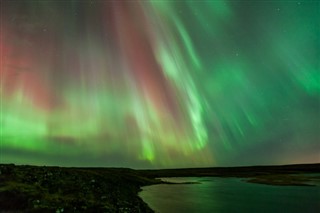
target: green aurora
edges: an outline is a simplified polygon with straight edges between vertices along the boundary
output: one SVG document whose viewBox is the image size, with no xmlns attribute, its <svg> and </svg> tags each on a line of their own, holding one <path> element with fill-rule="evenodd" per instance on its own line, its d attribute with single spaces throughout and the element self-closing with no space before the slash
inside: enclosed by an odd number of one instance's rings
<svg viewBox="0 0 320 213">
<path fill-rule="evenodd" d="M 149 168 L 223 166 L 320 162 L 320 1 L 310 1 L 155 1 L 13 1 L 1 0 L 1 26 L 0 37 L 1 53 L 0 70 L 1 96 L 0 138 L 1 142 L 0 163 L 73 166 L 121 166 L 139 168 Z"/>
</svg>

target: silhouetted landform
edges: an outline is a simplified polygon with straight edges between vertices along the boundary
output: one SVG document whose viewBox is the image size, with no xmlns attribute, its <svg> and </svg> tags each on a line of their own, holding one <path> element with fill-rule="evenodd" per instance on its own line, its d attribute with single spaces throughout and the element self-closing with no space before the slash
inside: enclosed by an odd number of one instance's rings
<svg viewBox="0 0 320 213">
<path fill-rule="evenodd" d="M 145 170 L 141 171 L 145 177 L 151 178 L 170 177 L 232 177 L 245 178 L 244 180 L 248 182 L 255 183 L 271 185 L 292 186 L 315 186 L 314 182 L 320 182 L 320 163 L 317 164 L 302 164 L 290 165 L 268 166 L 259 166 L 237 167 L 226 167 L 204 168 L 171 169 L 153 170 Z M 308 174 L 316 174 L 314 175 L 306 175 Z"/>
<path fill-rule="evenodd" d="M 52 167 L 24 166 L 18 166 L 11 164 L 0 164 L 0 210 L 14 212 L 122 212 L 154 212 L 137 195 L 141 187 L 148 185 L 169 183 L 156 179 L 163 177 L 236 177 L 245 178 L 247 182 L 275 185 L 288 185 L 311 186 L 316 182 L 320 180 L 320 164 L 289 165 L 281 166 L 255 166 L 251 167 L 213 168 L 172 169 L 156 170 L 137 170 L 122 168 L 74 168 Z"/>
<path fill-rule="evenodd" d="M 5 165 L 0 165 L 0 211 L 43 212 L 139 212 L 154 212 L 137 195 L 141 186 L 159 183 L 159 180 L 142 177 L 137 171 L 131 169 L 113 168 L 72 168 L 50 167 L 23 166 Z"/>
<path fill-rule="evenodd" d="M 162 180 L 161 184 L 201 184 L 201 182 L 197 181 L 193 181 L 189 182 L 191 181 L 187 182 L 176 182 L 164 181 Z"/>
</svg>

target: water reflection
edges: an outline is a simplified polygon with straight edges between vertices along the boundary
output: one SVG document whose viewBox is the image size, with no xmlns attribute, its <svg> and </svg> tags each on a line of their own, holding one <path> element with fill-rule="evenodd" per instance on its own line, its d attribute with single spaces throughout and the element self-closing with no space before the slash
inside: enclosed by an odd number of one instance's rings
<svg viewBox="0 0 320 213">
<path fill-rule="evenodd" d="M 178 178 L 166 179 L 167 181 L 178 182 L 199 182 L 202 184 L 165 184 L 143 187 L 143 191 L 139 195 L 151 208 L 157 212 L 169 213 L 172 212 L 280 212 L 320 212 L 320 187 L 288 186 L 275 186 L 247 183 L 238 178 L 218 178 L 214 177 L 210 178 L 206 177 L 204 178 Z"/>
</svg>

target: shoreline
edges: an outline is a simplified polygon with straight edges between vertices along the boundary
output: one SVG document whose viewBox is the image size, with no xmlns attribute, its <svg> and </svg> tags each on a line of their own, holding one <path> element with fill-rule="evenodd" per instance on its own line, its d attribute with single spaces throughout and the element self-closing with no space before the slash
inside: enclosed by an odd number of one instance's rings
<svg viewBox="0 0 320 213">
<path fill-rule="evenodd" d="M 4 211 L 18 211 L 39 212 L 43 211 L 66 212 L 84 211 L 89 212 L 154 212 L 137 194 L 142 190 L 140 187 L 157 184 L 199 184 L 194 182 L 173 183 L 157 179 L 157 178 L 176 177 L 219 177 L 223 178 L 230 177 L 247 178 L 244 181 L 252 183 L 282 186 L 311 186 L 310 181 L 320 182 L 320 164 L 287 165 L 283 166 L 261 166 L 257 167 L 205 168 L 177 169 L 151 170 L 136 170 L 124 168 L 73 168 L 21 165 L 17 166 L 13 164 L 0 164 L 0 208 Z M 301 174 L 315 174 L 311 175 L 300 176 Z"/>
</svg>

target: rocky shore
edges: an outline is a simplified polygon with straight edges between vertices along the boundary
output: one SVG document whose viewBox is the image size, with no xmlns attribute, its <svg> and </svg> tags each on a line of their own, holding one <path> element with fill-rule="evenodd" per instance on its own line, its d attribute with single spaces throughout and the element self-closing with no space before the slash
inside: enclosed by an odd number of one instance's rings
<svg viewBox="0 0 320 213">
<path fill-rule="evenodd" d="M 87 169 L 75 168 L 47 167 L 24 166 L 6 165 L 0 165 L 0 208 L 2 211 L 31 212 L 94 212 L 153 212 L 137 195 L 141 186 L 153 184 L 157 183 L 158 181 L 139 176 L 135 170 L 127 169 L 115 169 L 85 168 Z"/>
<path fill-rule="evenodd" d="M 286 186 L 290 185 L 311 186 L 320 181 L 320 164 L 289 165 L 281 166 L 232 167 L 177 169 L 153 170 L 137 170 L 122 168 L 75 168 L 36 166 L 29 166 L 9 164 L 0 164 L 0 212 L 54 212 L 58 213 L 67 212 L 130 212 L 134 213 L 139 212 L 153 212 L 151 208 L 137 195 L 141 187 L 147 185 L 167 183 L 155 178 L 166 177 L 240 177 L 249 182 L 261 184 L 278 185 Z"/>
</svg>

